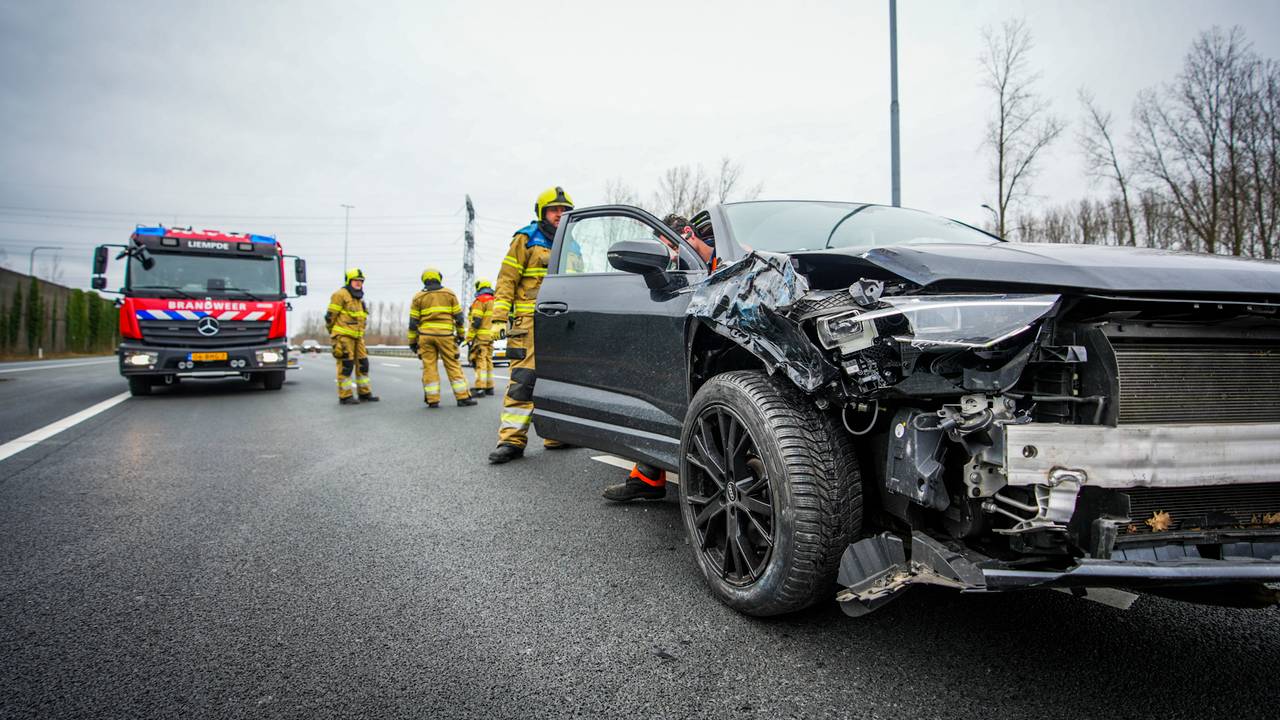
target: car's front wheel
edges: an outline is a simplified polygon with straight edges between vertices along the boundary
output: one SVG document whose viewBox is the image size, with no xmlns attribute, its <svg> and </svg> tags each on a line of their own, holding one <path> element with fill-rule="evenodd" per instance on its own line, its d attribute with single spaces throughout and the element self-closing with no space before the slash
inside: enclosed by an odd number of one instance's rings
<svg viewBox="0 0 1280 720">
<path fill-rule="evenodd" d="M 737 371 L 715 376 L 700 389 L 689 408 L 681 440 L 680 502 L 685 528 L 701 571 L 719 600 L 744 613 L 763 616 L 794 612 L 815 603 L 831 590 L 841 554 L 858 533 L 861 523 L 861 484 L 849 438 L 792 385 L 757 371 Z"/>
</svg>

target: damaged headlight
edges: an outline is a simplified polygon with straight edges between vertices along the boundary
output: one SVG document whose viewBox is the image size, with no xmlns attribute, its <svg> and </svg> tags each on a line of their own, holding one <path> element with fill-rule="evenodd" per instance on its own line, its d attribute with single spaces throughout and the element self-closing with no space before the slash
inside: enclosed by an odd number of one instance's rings
<svg viewBox="0 0 1280 720">
<path fill-rule="evenodd" d="M 819 339 L 828 350 L 838 348 L 847 353 L 869 346 L 876 336 L 875 321 L 884 318 L 901 317 L 907 321 L 909 333 L 893 335 L 895 339 L 920 347 L 937 346 L 971 348 L 988 348 L 1025 331 L 1054 308 L 1061 296 L 1054 294 L 1007 294 L 1003 295 L 949 295 L 882 297 L 880 301 L 892 307 L 863 312 L 855 311 L 837 314 L 820 319 L 817 324 Z"/>
<path fill-rule="evenodd" d="M 866 313 L 852 311 L 819 319 L 816 324 L 819 341 L 826 349 L 837 349 L 846 354 L 869 347 L 877 336 L 877 331 L 873 320 L 865 320 Z"/>
</svg>

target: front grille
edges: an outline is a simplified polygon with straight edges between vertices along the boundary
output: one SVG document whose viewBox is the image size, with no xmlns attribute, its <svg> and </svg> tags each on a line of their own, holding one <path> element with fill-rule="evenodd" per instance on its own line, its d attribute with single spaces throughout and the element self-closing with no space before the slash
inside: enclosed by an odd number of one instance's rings
<svg viewBox="0 0 1280 720">
<path fill-rule="evenodd" d="M 201 335 L 196 329 L 196 321 L 160 320 L 139 320 L 143 342 L 159 346 L 203 348 L 229 347 L 264 343 L 268 338 L 271 321 L 226 321 L 219 323 L 219 332 L 212 336 Z"/>
<path fill-rule="evenodd" d="M 1223 423 L 1280 421 L 1280 345 L 1260 345 L 1114 344 L 1119 373 L 1119 424 L 1154 423 Z"/>
<path fill-rule="evenodd" d="M 1265 517 L 1270 514 L 1280 514 L 1280 482 L 1257 484 L 1209 486 L 1184 488 L 1132 488 L 1121 491 L 1130 498 L 1130 534 L 1149 534 L 1153 529 L 1144 522 L 1158 512 L 1170 513 L 1173 523 L 1169 530 L 1190 530 L 1201 527 L 1214 527 L 1262 524 L 1267 519 L 1275 520 L 1277 516 Z M 1213 517 L 1219 514 L 1230 516 L 1230 522 L 1224 517 Z M 1272 523 L 1275 527 L 1280 528 L 1280 523 Z"/>
</svg>

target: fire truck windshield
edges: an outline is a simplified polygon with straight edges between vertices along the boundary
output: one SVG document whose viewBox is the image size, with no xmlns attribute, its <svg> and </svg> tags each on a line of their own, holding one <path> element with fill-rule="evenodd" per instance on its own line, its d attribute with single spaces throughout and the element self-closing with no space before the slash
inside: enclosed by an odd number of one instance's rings
<svg viewBox="0 0 1280 720">
<path fill-rule="evenodd" d="M 176 291 L 191 296 L 248 297 L 252 299 L 279 299 L 282 295 L 280 270 L 278 260 L 270 257 L 231 257 L 153 252 L 154 264 L 148 271 L 137 258 L 130 258 L 128 265 L 127 289 L 132 292 L 162 295 Z"/>
</svg>

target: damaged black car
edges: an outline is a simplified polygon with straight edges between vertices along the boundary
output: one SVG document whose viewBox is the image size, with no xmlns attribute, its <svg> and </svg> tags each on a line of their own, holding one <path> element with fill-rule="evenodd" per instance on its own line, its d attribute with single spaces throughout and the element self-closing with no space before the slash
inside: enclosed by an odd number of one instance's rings
<svg viewBox="0 0 1280 720">
<path fill-rule="evenodd" d="M 678 472 L 680 509 L 696 563 L 718 599 L 743 612 L 759 616 L 793 612 L 833 595 L 851 615 L 865 614 L 919 582 L 979 593 L 1053 587 L 1084 596 L 1101 592 L 1148 592 L 1195 602 L 1250 607 L 1275 604 L 1280 573 L 1280 266 L 1272 262 L 1133 248 L 1009 243 L 961 223 L 914 210 L 845 202 L 760 201 L 719 205 L 701 214 L 697 233 L 716 248 L 715 270 L 684 240 L 642 209 L 626 206 L 583 208 L 565 215 L 536 308 L 535 426 L 540 434 Z"/>
</svg>

